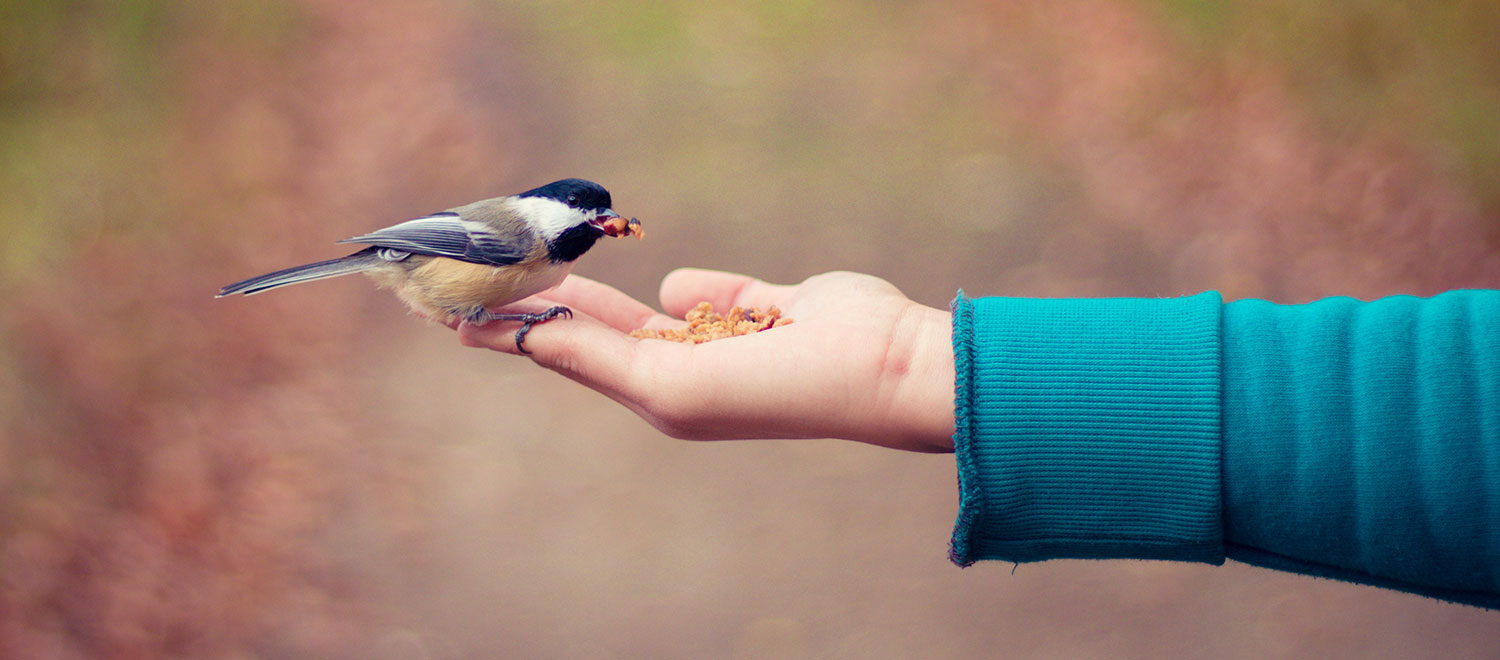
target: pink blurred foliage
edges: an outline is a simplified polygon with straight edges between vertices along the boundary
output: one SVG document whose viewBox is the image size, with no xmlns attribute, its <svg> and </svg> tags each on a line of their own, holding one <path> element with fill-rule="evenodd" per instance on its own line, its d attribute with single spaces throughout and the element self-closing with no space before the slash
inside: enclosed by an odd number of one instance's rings
<svg viewBox="0 0 1500 660">
<path fill-rule="evenodd" d="M 144 219 L 143 228 L 71 252 L 57 269 L 68 276 L 39 279 L 17 293 L 4 313 L 8 336 L 21 341 L 22 417 L 3 421 L 11 452 L 0 510 L 0 655 L 7 657 L 205 658 L 238 656 L 357 657 L 369 652 L 367 631 L 380 620 L 360 587 L 371 582 L 355 559 L 328 552 L 328 539 L 359 506 L 375 503 L 381 537 L 398 539 L 421 522 L 399 496 L 419 468 L 368 448 L 342 363 L 356 359 L 363 298 L 335 295 L 213 300 L 218 284 L 307 258 L 309 248 L 386 219 L 417 195 L 451 199 L 463 191 L 489 185 L 511 167 L 500 110 L 467 105 L 457 79 L 426 75 L 450 62 L 452 42 L 470 26 L 433 6 L 390 5 L 375 11 L 352 11 L 341 3 L 309 1 L 299 8 L 306 33 L 293 51 L 269 52 L 223 38 L 220 30 L 189 31 L 170 47 L 172 101 L 160 171 L 133 174 L 163 198 L 167 216 Z"/>
<path fill-rule="evenodd" d="M 1076 197 L 1065 203 L 1062 215 L 1073 219 L 1056 229 L 1049 253 L 1056 257 L 1112 236 L 1139 242 L 1150 261 L 1141 267 L 1165 273 L 1161 295 L 1218 288 L 1229 298 L 1266 297 L 1290 304 L 1335 294 L 1368 298 L 1399 293 L 1429 295 L 1451 288 L 1500 286 L 1500 264 L 1493 219 L 1487 222 L 1478 200 L 1442 170 L 1437 155 L 1395 135 L 1379 131 L 1327 132 L 1300 112 L 1299 101 L 1288 94 L 1282 74 L 1264 61 L 1233 50 L 1206 60 L 1187 51 L 1158 20 L 1137 5 L 1099 0 L 1062 3 L 1032 2 L 974 9 L 989 15 L 982 21 L 967 12 L 936 11 L 928 45 L 953 62 L 984 71 L 996 122 L 1021 127 L 1055 168 L 1075 178 Z M 1088 294 L 1091 287 L 1079 280 L 1099 271 L 1099 261 L 1053 258 L 1016 272 L 1011 284 L 1037 295 Z"/>
</svg>

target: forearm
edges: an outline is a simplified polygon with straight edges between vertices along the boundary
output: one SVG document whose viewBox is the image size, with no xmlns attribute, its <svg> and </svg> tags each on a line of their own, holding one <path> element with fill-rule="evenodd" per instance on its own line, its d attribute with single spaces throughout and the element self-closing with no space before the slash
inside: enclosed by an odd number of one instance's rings
<svg viewBox="0 0 1500 660">
<path fill-rule="evenodd" d="M 1226 551 L 1231 558 L 1276 568 L 1381 585 L 1489 607 L 1500 606 L 1500 291 L 1461 291 L 1430 298 L 1396 297 L 1365 303 L 1342 297 L 1291 307 L 1250 300 L 1227 304 L 1224 311 L 1224 486 Z"/>
<path fill-rule="evenodd" d="M 1218 562 L 1225 556 L 1272 567 L 1404 589 L 1486 606 L 1499 606 L 1500 538 L 1500 292 L 1460 292 L 1425 301 L 1408 298 L 1365 303 L 1339 299 L 1306 306 L 1279 306 L 1252 300 L 1221 306 L 1213 295 L 1167 300 L 1055 300 L 985 299 L 957 304 L 954 335 L 959 387 L 956 439 L 963 499 L 954 541 L 954 559 L 1029 561 L 1060 557 L 1155 558 Z"/>
</svg>

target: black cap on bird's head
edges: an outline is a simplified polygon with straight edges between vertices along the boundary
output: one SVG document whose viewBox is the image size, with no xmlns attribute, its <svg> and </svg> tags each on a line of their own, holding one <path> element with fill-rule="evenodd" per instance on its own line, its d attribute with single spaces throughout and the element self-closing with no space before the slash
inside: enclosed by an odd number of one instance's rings
<svg viewBox="0 0 1500 660">
<path fill-rule="evenodd" d="M 584 179 L 569 178 L 550 183 L 515 195 L 514 200 L 530 209 L 530 220 L 546 242 L 550 258 L 555 262 L 566 262 L 576 259 L 589 249 L 600 236 L 613 235 L 606 227 L 620 216 L 613 210 L 610 193 L 601 185 Z"/>
<path fill-rule="evenodd" d="M 591 181 L 575 178 L 567 178 L 515 195 L 520 198 L 537 197 L 552 199 L 563 203 L 570 207 L 582 210 L 607 210 L 612 208 L 611 195 L 604 187 Z"/>
</svg>

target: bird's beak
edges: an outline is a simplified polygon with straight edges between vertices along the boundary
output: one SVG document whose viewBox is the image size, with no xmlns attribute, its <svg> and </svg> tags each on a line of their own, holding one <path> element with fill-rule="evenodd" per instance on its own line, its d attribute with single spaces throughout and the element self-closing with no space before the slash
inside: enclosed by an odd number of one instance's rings
<svg viewBox="0 0 1500 660">
<path fill-rule="evenodd" d="M 643 237 L 643 231 L 640 227 L 640 222 L 633 218 L 627 221 L 611 209 L 605 209 L 597 214 L 591 224 L 608 236 L 617 238 L 634 235 L 639 239 Z"/>
<path fill-rule="evenodd" d="M 611 220 L 620 217 L 617 212 L 610 209 L 605 209 L 598 212 L 594 218 L 588 224 L 607 232 L 608 228 L 612 225 Z"/>
</svg>

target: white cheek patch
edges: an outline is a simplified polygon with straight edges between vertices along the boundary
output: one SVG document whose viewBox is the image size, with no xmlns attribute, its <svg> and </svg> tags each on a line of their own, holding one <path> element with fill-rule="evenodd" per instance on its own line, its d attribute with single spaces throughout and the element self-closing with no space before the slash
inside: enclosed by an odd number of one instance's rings
<svg viewBox="0 0 1500 660">
<path fill-rule="evenodd" d="M 529 218 L 544 240 L 551 240 L 561 235 L 566 230 L 589 220 L 589 214 L 570 207 L 559 201 L 542 197 L 524 197 L 513 200 L 514 206 L 522 217 Z"/>
</svg>

